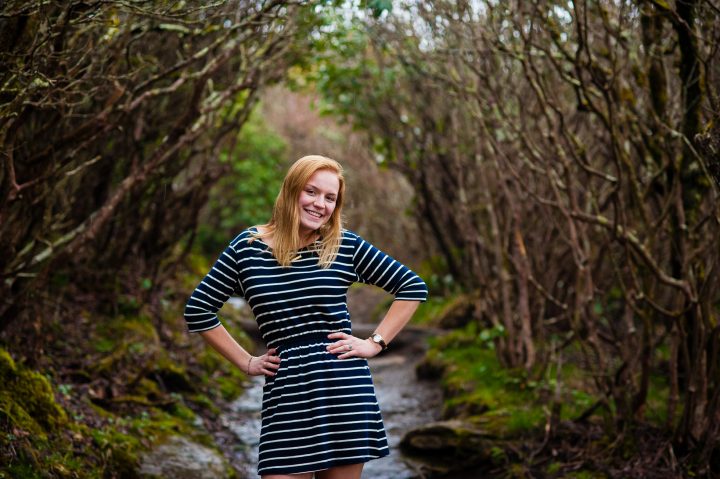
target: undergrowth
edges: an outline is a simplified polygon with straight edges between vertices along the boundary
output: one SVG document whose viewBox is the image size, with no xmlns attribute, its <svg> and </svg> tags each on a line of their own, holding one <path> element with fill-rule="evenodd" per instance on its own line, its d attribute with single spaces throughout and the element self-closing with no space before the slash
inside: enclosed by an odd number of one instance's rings
<svg viewBox="0 0 720 479">
<path fill-rule="evenodd" d="M 246 381 L 245 375 L 205 344 L 199 336 L 187 334 L 182 315 L 183 295 L 175 295 L 170 287 L 165 298 L 160 298 L 161 309 L 153 309 L 127 294 L 118 298 L 117 314 L 108 316 L 89 311 L 74 310 L 71 317 L 47 322 L 42 331 L 50 334 L 44 356 L 38 356 L 10 342 L 7 335 L 0 339 L 0 479 L 61 478 L 138 478 L 141 454 L 170 436 L 178 435 L 217 450 L 211 433 L 201 425 L 218 419 L 222 404 L 239 396 Z M 207 266 L 207 261 L 191 255 L 189 272 L 179 278 L 174 290 L 187 291 L 190 284 L 196 284 L 199 271 Z M 223 310 L 224 325 L 241 344 L 249 346 L 251 341 L 232 320 L 233 309 Z M 228 467 L 227 477 L 233 477 L 234 471 Z"/>
<path fill-rule="evenodd" d="M 563 352 L 566 360 L 534 367 L 530 370 L 506 368 L 499 362 L 495 344 L 505 333 L 501 327 L 481 328 L 476 321 L 471 321 L 463 327 L 430 339 L 430 347 L 422 366 L 425 370 L 440 371 L 440 383 L 444 394 L 443 419 L 459 419 L 477 428 L 486 437 L 496 440 L 493 455 L 495 463 L 500 465 L 491 477 L 559 477 L 590 478 L 621 477 L 689 477 L 696 475 L 691 460 L 680 466 L 673 455 L 671 438 L 664 430 L 665 417 L 663 408 L 667 393 L 667 380 L 661 372 L 653 373 L 644 419 L 635 424 L 620 426 L 613 421 L 612 399 L 604 398 L 593 386 L 593 382 L 576 362 L 572 343 Z M 595 407 L 608 402 L 607 407 Z"/>
</svg>

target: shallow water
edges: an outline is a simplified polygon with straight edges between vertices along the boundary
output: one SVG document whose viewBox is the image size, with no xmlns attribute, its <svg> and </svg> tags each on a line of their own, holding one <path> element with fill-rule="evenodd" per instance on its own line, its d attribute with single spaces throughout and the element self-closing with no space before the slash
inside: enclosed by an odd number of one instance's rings
<svg viewBox="0 0 720 479">
<path fill-rule="evenodd" d="M 370 360 L 370 365 L 388 437 L 391 452 L 389 456 L 366 463 L 362 475 L 363 479 L 407 479 L 419 477 L 411 463 L 405 460 L 398 449 L 398 445 L 405 432 L 419 425 L 438 419 L 441 401 L 439 389 L 435 383 L 416 381 L 415 364 L 422 358 L 422 351 L 405 349 L 384 354 Z M 239 441 L 234 464 L 241 463 L 246 467 L 240 472 L 247 478 L 257 478 L 256 470 L 258 447 L 258 440 L 260 433 L 260 414 L 263 377 L 253 377 L 250 385 L 242 396 L 233 403 L 231 411 L 222 416 L 222 421 L 233 433 Z"/>
</svg>

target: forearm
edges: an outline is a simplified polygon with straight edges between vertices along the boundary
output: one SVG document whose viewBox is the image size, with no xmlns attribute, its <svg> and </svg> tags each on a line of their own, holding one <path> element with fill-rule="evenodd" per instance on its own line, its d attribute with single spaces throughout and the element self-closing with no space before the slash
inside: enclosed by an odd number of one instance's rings
<svg viewBox="0 0 720 479">
<path fill-rule="evenodd" d="M 248 364 L 252 355 L 236 342 L 234 338 L 228 333 L 224 326 L 221 325 L 210 330 L 200 333 L 205 341 L 214 349 L 242 371 L 248 374 Z"/>
<path fill-rule="evenodd" d="M 337 340 L 326 347 L 327 351 L 338 356 L 339 359 L 345 359 L 355 357 L 371 358 L 381 352 L 382 346 L 368 338 L 364 340 L 360 338 L 341 332 L 335 332 L 328 335 L 329 339 Z M 420 301 L 410 300 L 396 300 L 391 305 L 383 319 L 375 330 L 383 339 L 387 345 L 398 334 L 409 321 L 419 305 Z"/>
<path fill-rule="evenodd" d="M 391 305 L 382 321 L 379 324 L 375 331 L 382 336 L 388 345 L 397 335 L 409 321 L 421 302 L 420 301 L 396 300 Z"/>
</svg>

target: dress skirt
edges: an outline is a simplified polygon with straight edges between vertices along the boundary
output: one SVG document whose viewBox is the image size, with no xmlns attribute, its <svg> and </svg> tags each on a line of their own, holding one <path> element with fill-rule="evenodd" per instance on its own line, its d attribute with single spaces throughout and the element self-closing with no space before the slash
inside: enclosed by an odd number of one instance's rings
<svg viewBox="0 0 720 479">
<path fill-rule="evenodd" d="M 322 470 L 337 466 L 364 462 L 389 455 L 389 450 L 386 435 L 367 360 L 363 358 L 338 359 L 336 355 L 327 352 L 326 346 L 334 341 L 327 338 L 327 333 L 304 334 L 299 338 L 287 341 L 276 348 L 282 361 L 275 377 L 266 377 L 263 393 L 262 417 L 258 470 L 258 474 L 291 474 Z"/>
</svg>

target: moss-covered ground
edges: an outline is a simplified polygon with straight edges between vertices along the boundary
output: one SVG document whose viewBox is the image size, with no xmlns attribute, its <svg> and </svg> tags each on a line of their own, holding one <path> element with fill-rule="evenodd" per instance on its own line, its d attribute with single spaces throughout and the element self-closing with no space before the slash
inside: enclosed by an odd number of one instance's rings
<svg viewBox="0 0 720 479">
<path fill-rule="evenodd" d="M 203 426 L 216 421 L 224 403 L 242 394 L 246 377 L 206 345 L 199 336 L 187 334 L 182 316 L 182 302 L 173 297 L 160 302 L 161 308 L 148 308 L 130 294 L 120 299 L 117 314 L 105 315 L 80 310 L 74 311 L 73 324 L 46 323 L 43 330 L 50 338 L 43 355 L 36 355 L 5 338 L 0 343 L 0 479 L 47 478 L 130 478 L 138 476 L 139 455 L 168 436 L 178 434 L 217 450 L 211 433 Z M 232 320 L 233 310 L 228 308 L 224 315 L 226 328 L 245 346 L 251 342 Z M 197 280 L 197 273 L 190 272 L 176 288 L 185 291 Z M 208 265 L 196 259 L 198 271 Z"/>
<path fill-rule="evenodd" d="M 490 477 L 538 477 L 593 478 L 618 477 L 611 470 L 617 472 L 627 465 L 641 459 L 650 449 L 662 446 L 668 439 L 659 434 L 664 418 L 662 410 L 668 387 L 661 373 L 653 377 L 645 422 L 620 433 L 611 422 L 608 409 L 592 407 L 602 398 L 593 388 L 592 382 L 573 361 L 568 360 L 559 366 L 551 364 L 543 368 L 513 370 L 502 366 L 494 347 L 496 338 L 503 334 L 501 329 L 479 327 L 473 320 L 461 328 L 430 340 L 430 347 L 422 366 L 425 371 L 437 371 L 444 394 L 443 418 L 465 420 L 497 442 L 491 454 L 498 469 Z"/>
</svg>

